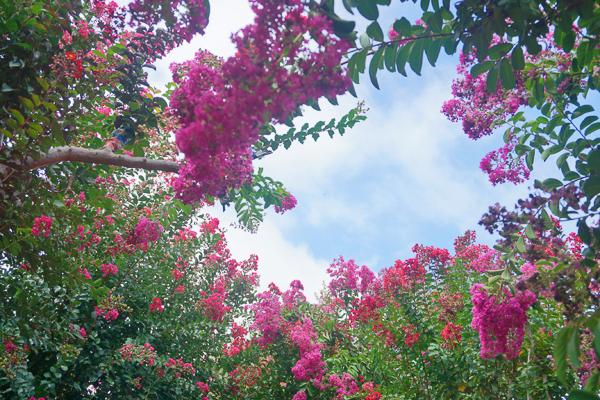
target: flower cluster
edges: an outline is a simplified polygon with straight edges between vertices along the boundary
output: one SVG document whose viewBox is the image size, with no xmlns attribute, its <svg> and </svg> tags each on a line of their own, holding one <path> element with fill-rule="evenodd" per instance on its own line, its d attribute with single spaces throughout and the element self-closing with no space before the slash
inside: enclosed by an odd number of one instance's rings
<svg viewBox="0 0 600 400">
<path fill-rule="evenodd" d="M 394 295 L 401 290 L 409 290 L 417 284 L 424 282 L 426 271 L 424 267 L 415 259 L 408 259 L 405 261 L 397 260 L 394 266 L 386 270 L 383 278 L 385 291 L 390 295 Z"/>
<path fill-rule="evenodd" d="M 192 376 L 195 375 L 196 372 L 191 363 L 184 363 L 182 359 L 173 360 L 175 359 L 169 357 L 169 361 L 166 363 L 164 363 L 164 366 L 173 370 L 176 371 L 173 376 L 178 378 L 181 377 L 182 373 Z"/>
<path fill-rule="evenodd" d="M 112 264 L 102 264 L 101 266 L 101 270 L 103 274 L 102 276 L 104 277 L 110 274 L 112 274 L 116 275 L 118 271 L 118 268 Z"/>
<path fill-rule="evenodd" d="M 349 41 L 335 38 L 331 21 L 321 14 L 308 12 L 307 6 L 301 0 L 287 0 L 275 2 L 268 0 L 251 0 L 251 6 L 256 15 L 255 23 L 244 28 L 233 40 L 238 50 L 237 54 L 216 68 L 210 65 L 211 56 L 203 51 L 197 54 L 197 63 L 191 67 L 171 97 L 171 107 L 179 119 L 181 127 L 176 133 L 176 143 L 186 157 L 186 164 L 179 170 L 180 176 L 172 186 L 187 203 L 200 200 L 206 195 L 219 196 L 224 188 L 238 186 L 249 180 L 252 170 L 250 145 L 258 139 L 260 129 L 267 119 L 283 123 L 299 105 L 324 96 L 334 97 L 345 92 L 350 87 L 350 78 L 343 75 L 339 66 L 342 56 L 350 46 Z"/>
<path fill-rule="evenodd" d="M 151 312 L 162 311 L 164 310 L 161 299 L 159 298 L 154 298 L 152 303 L 150 304 L 149 309 Z"/>
<path fill-rule="evenodd" d="M 351 396 L 358 392 L 358 387 L 355 381 L 353 376 L 349 374 L 344 372 L 341 378 L 337 374 L 332 374 L 329 379 L 329 383 L 334 387 L 338 387 L 337 394 L 338 394 L 337 398 L 341 399 L 345 396 Z"/>
<path fill-rule="evenodd" d="M 416 331 L 416 327 L 410 324 L 404 327 L 401 329 L 405 332 L 406 336 L 404 340 L 405 344 L 410 348 L 412 348 L 414 344 L 415 343 L 420 341 L 420 333 Z"/>
<path fill-rule="evenodd" d="M 283 293 L 282 297 L 284 306 L 290 309 L 295 309 L 299 303 L 306 302 L 306 298 L 302 292 L 303 289 L 304 291 L 304 287 L 299 280 L 295 280 L 290 283 L 290 289 Z"/>
<path fill-rule="evenodd" d="M 455 348 L 461 340 L 463 336 L 459 333 L 462 332 L 463 328 L 462 326 L 457 326 L 451 323 L 449 323 L 442 329 L 441 334 L 443 341 L 441 345 L 442 348 L 450 350 Z"/>
<path fill-rule="evenodd" d="M 489 180 L 494 186 L 508 181 L 517 184 L 521 183 L 528 179 L 531 171 L 526 167 L 522 159 L 515 159 L 513 150 L 516 144 L 517 135 L 511 135 L 511 139 L 504 146 L 497 150 L 489 152 L 480 162 L 480 169 L 489 176 Z"/>
<path fill-rule="evenodd" d="M 278 213 L 282 214 L 289 210 L 293 209 L 296 206 L 297 202 L 296 198 L 292 195 L 288 193 L 288 195 L 283 197 L 282 199 L 282 203 L 281 207 L 277 206 L 278 205 L 274 206 L 276 213 Z"/>
<path fill-rule="evenodd" d="M 149 343 L 145 343 L 143 346 L 132 344 L 125 344 L 120 350 L 123 359 L 129 361 L 137 360 L 140 365 L 154 365 L 157 354 L 155 350 Z"/>
<path fill-rule="evenodd" d="M 52 219 L 44 215 L 40 217 L 35 219 L 34 224 L 31 230 L 31 234 L 34 236 L 39 236 L 43 232 L 43 237 L 49 237 L 50 231 L 52 224 Z"/>
<path fill-rule="evenodd" d="M 514 295 L 505 290 L 499 295 L 490 296 L 482 284 L 474 284 L 471 289 L 473 308 L 472 328 L 478 331 L 482 347 L 481 354 L 483 358 L 494 358 L 497 354 L 502 353 L 509 359 L 518 356 L 522 344 L 525 331 L 524 326 L 527 321 L 526 313 L 529 308 L 536 300 L 536 295 L 528 291 L 518 292 Z"/>
<path fill-rule="evenodd" d="M 447 291 L 442 294 L 438 300 L 439 307 L 441 310 L 438 316 L 438 321 L 448 323 L 453 322 L 456 318 L 457 313 L 463 308 L 464 304 L 464 296 L 460 292 L 448 293 Z"/>
<path fill-rule="evenodd" d="M 259 301 L 249 306 L 249 309 L 255 313 L 255 320 L 251 327 L 251 329 L 262 333 L 262 337 L 258 340 L 261 346 L 265 346 L 275 340 L 284 321 L 282 314 L 282 306 L 278 294 L 271 292 L 264 292 L 257 295 Z"/>
<path fill-rule="evenodd" d="M 227 345 L 224 346 L 224 353 L 228 356 L 232 356 L 238 354 L 246 349 L 250 346 L 250 342 L 245 339 L 245 335 L 249 332 L 244 328 L 234 322 L 231 329 L 231 334 L 233 341 L 229 346 Z"/>
<path fill-rule="evenodd" d="M 153 242 L 159 239 L 160 233 L 164 230 L 161 224 L 157 222 L 149 221 L 146 217 L 142 217 L 136 226 L 135 231 L 135 239 L 137 243 Z"/>
<path fill-rule="evenodd" d="M 226 287 L 222 282 L 217 282 L 214 286 L 210 286 L 210 288 L 213 292 L 207 298 L 200 300 L 198 307 L 203 308 L 205 316 L 215 322 L 222 322 L 225 315 L 231 311 L 231 306 L 225 306 L 224 303 L 228 296 L 228 293 L 225 293 Z"/>
<path fill-rule="evenodd" d="M 292 369 L 295 379 L 299 381 L 321 380 L 326 369 L 324 369 L 325 364 L 322 360 L 321 350 L 324 346 L 317 341 L 317 335 L 314 331 L 312 321 L 306 317 L 302 322 L 297 321 L 295 325 L 291 330 L 290 335 L 291 340 L 299 346 L 301 357 Z"/>
</svg>

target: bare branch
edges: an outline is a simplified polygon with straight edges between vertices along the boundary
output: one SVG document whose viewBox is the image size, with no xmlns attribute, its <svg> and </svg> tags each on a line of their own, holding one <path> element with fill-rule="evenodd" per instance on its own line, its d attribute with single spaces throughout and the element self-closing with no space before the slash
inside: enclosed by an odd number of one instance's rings
<svg viewBox="0 0 600 400">
<path fill-rule="evenodd" d="M 129 168 L 139 168 L 152 171 L 178 172 L 180 167 L 179 163 L 173 161 L 159 160 L 142 157 L 134 157 L 114 154 L 111 150 L 106 148 L 98 149 L 90 149 L 68 146 L 63 146 L 50 149 L 47 154 L 41 153 L 39 159 L 35 160 L 30 157 L 17 168 L 23 171 L 28 171 L 65 161 L 69 161 L 117 166 Z"/>
</svg>

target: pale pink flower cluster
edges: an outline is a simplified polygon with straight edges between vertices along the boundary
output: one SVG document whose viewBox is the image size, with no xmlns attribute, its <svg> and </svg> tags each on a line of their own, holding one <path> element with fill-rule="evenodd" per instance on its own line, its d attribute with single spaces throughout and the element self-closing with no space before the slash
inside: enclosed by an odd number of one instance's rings
<svg viewBox="0 0 600 400">
<path fill-rule="evenodd" d="M 470 262 L 469 267 L 471 269 L 481 273 L 485 273 L 489 270 L 499 269 L 501 267 L 501 263 L 499 258 L 501 254 L 496 250 L 492 249 L 477 256 L 477 258 Z"/>
<path fill-rule="evenodd" d="M 482 358 L 493 358 L 500 353 L 505 355 L 508 359 L 517 357 L 521 348 L 525 331 L 524 326 L 527 321 L 526 313 L 529 308 L 536 300 L 536 295 L 528 291 L 518 292 L 514 295 L 503 289 L 500 295 L 490 295 L 482 284 L 476 284 L 471 287 L 473 310 L 472 328 L 479 332 Z"/>
</svg>

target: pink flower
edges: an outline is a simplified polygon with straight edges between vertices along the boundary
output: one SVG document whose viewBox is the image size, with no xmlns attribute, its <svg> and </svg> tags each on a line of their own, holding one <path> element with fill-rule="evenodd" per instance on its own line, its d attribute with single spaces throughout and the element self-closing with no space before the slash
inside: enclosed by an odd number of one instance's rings
<svg viewBox="0 0 600 400">
<path fill-rule="evenodd" d="M 135 238 L 138 243 L 142 243 L 155 241 L 159 239 L 160 233 L 164 230 L 161 224 L 157 222 L 153 222 L 149 220 L 145 217 L 141 217 L 135 229 Z"/>
<path fill-rule="evenodd" d="M 52 225 L 52 220 L 51 218 L 44 215 L 40 217 L 35 219 L 34 224 L 31 230 L 31 234 L 35 236 L 39 236 L 39 235 L 43 230 L 44 234 L 44 237 L 48 237 L 50 233 L 50 229 Z"/>
<path fill-rule="evenodd" d="M 180 270 L 174 269 L 172 271 L 172 276 L 174 280 L 178 280 L 182 278 L 183 278 L 184 274 L 179 271 Z"/>
<path fill-rule="evenodd" d="M 107 276 L 108 274 L 112 274 L 116 275 L 118 271 L 118 268 L 112 264 L 102 264 L 101 267 L 101 269 L 103 273 L 103 277 Z"/>
<path fill-rule="evenodd" d="M 185 287 L 181 285 L 175 288 L 175 292 L 184 293 L 185 291 Z"/>
<path fill-rule="evenodd" d="M 153 301 L 149 307 L 150 311 L 154 312 L 157 311 L 163 311 L 164 309 L 162 305 L 162 302 L 160 298 L 154 298 Z"/>
<path fill-rule="evenodd" d="M 500 353 L 504 354 L 508 359 L 517 357 L 521 348 L 525 331 L 524 326 L 527 320 L 526 312 L 536 300 L 536 295 L 528 291 L 518 292 L 514 295 L 505 289 L 498 295 L 490 296 L 482 284 L 474 284 L 471 289 L 473 308 L 472 328 L 478 331 L 480 336 L 482 358 L 493 358 Z"/>
<path fill-rule="evenodd" d="M 296 198 L 292 195 L 288 193 L 289 194 L 281 199 L 282 203 L 281 207 L 277 206 L 273 206 L 276 212 L 282 214 L 289 210 L 293 209 L 296 206 L 297 202 Z"/>
</svg>

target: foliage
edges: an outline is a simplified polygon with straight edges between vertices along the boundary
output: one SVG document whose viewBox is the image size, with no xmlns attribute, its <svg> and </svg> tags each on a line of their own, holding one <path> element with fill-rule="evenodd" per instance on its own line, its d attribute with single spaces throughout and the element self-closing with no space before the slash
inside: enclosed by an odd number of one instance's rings
<svg viewBox="0 0 600 400">
<path fill-rule="evenodd" d="M 342 0 L 343 7 L 371 21 L 362 36 L 354 31 L 355 23 L 336 16 L 333 1 L 251 0 L 256 20 L 233 38 L 238 54 L 225 60 L 200 50 L 191 61 L 171 66 L 174 80 L 163 94 L 148 86 L 145 68 L 206 27 L 211 9 L 207 0 L 136 1 L 126 10 L 100 0 L 0 1 L 0 106 L 1 243 L 0 328 L 4 349 L 0 357 L 0 388 L 3 398 L 240 398 L 489 398 L 598 398 L 600 342 L 598 299 L 600 232 L 597 215 L 600 206 L 598 118 L 585 96 L 598 89 L 598 4 L 594 1 L 543 0 L 490 2 L 421 0 L 422 17 L 413 24 L 402 16 L 386 31 L 379 25 L 379 6 L 390 6 L 390 0 Z M 340 120 L 293 127 L 304 106 L 318 109 L 321 96 L 333 103 L 366 73 L 377 89 L 379 70 L 421 73 L 424 57 L 435 66 L 442 48 L 449 56 L 460 51 L 459 77 L 443 112 L 475 140 L 505 126 L 504 146 L 486 155 L 480 166 L 494 184 L 526 181 L 536 159 L 555 159 L 563 177 L 536 181 L 534 192 L 512 212 L 499 205 L 492 206 L 480 223 L 503 238 L 493 250 L 475 243 L 471 232 L 455 242 L 455 252 L 416 245 L 414 259 L 399 261 L 378 275 L 341 257 L 330 266 L 331 281 L 317 305 L 308 303 L 297 280 L 282 294 L 275 285 L 257 296 L 256 256 L 240 263 L 232 259 L 217 221 L 199 211 L 205 204 L 233 204 L 242 225 L 253 231 L 270 205 L 279 213 L 294 207 L 296 200 L 280 183 L 252 169 L 252 160 L 323 134 L 343 133 L 365 118 L 363 103 Z M 565 235 L 559 222 L 577 220 L 578 234 Z M 277 124 L 290 126 L 285 134 Z"/>
</svg>

